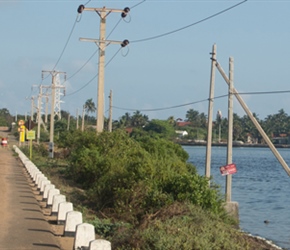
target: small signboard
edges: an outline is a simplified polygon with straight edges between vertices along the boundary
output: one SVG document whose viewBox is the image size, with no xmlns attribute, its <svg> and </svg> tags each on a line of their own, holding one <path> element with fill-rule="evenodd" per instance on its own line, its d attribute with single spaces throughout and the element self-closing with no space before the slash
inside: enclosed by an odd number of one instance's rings
<svg viewBox="0 0 290 250">
<path fill-rule="evenodd" d="M 26 124 L 24 124 L 28 131 L 29 130 L 30 130 L 34 128 L 35 127 L 35 123 L 30 119 L 29 120 L 24 123 Z"/>
<path fill-rule="evenodd" d="M 27 131 L 26 136 L 27 140 L 35 140 L 35 131 L 33 130 L 29 130 L 31 131 Z"/>
<path fill-rule="evenodd" d="M 25 140 L 25 127 L 26 126 L 22 125 L 20 127 L 20 137 L 19 138 L 20 142 L 24 142 Z"/>
<path fill-rule="evenodd" d="M 222 175 L 223 176 L 236 173 L 237 171 L 236 165 L 233 163 L 231 164 L 230 164 L 220 167 L 220 171 Z"/>
</svg>

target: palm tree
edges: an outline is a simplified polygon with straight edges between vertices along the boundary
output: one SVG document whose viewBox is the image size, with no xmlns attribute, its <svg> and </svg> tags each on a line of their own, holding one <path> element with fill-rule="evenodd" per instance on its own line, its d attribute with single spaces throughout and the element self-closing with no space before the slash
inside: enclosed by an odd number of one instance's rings
<svg viewBox="0 0 290 250">
<path fill-rule="evenodd" d="M 169 116 L 167 120 L 169 123 L 170 124 L 174 127 L 176 126 L 176 122 L 174 116 L 170 116 L 170 118 Z"/>
<path fill-rule="evenodd" d="M 92 113 L 96 111 L 95 103 L 93 102 L 92 98 L 90 99 L 88 99 L 83 106 L 82 122 L 82 132 L 84 129 L 84 121 L 85 113 Z"/>
<path fill-rule="evenodd" d="M 84 108 L 87 113 L 92 113 L 96 111 L 96 107 L 94 102 L 93 102 L 92 98 L 90 100 L 89 98 L 86 102 L 85 101 Z"/>
<path fill-rule="evenodd" d="M 140 111 L 139 112 L 138 110 L 134 112 L 132 118 L 131 117 L 132 126 L 137 127 L 141 127 L 145 125 L 149 120 L 148 116 L 146 115 L 142 115 Z"/>
</svg>

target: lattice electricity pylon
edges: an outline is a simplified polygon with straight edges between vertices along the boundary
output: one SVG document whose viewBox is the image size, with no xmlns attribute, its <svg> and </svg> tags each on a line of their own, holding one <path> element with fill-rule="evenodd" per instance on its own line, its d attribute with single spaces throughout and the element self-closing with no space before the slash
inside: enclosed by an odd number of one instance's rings
<svg viewBox="0 0 290 250">
<path fill-rule="evenodd" d="M 54 110 L 55 114 L 58 118 L 60 121 L 61 117 L 61 106 L 60 106 L 63 101 L 61 101 L 61 96 L 65 95 L 64 94 L 65 88 L 65 86 L 61 83 L 59 74 L 56 74 L 55 81 L 55 101 Z"/>
</svg>

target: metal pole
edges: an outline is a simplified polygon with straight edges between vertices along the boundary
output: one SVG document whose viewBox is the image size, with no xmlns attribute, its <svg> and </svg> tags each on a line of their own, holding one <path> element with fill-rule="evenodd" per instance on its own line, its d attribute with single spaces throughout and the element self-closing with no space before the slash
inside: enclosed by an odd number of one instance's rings
<svg viewBox="0 0 290 250">
<path fill-rule="evenodd" d="M 233 92 L 235 96 L 243 108 L 244 110 L 251 120 L 261 135 L 271 150 L 286 172 L 290 177 L 290 170 L 287 164 L 284 160 L 271 141 L 266 134 L 263 129 L 255 118 L 252 113 L 249 109 L 246 104 L 240 96 L 235 88 L 233 88 Z M 228 78 L 219 64 L 216 61 L 216 66 L 218 70 L 219 71 L 226 82 L 228 84 L 229 84 L 229 80 Z"/>
<path fill-rule="evenodd" d="M 232 162 L 232 152 L 233 132 L 233 70 L 234 72 L 233 63 L 233 58 L 229 58 L 229 84 L 228 103 L 228 136 L 227 155 L 227 164 L 231 164 Z M 226 191 L 225 189 L 226 197 L 226 202 L 231 202 L 232 184 L 232 175 L 230 174 L 226 176 Z"/>
<path fill-rule="evenodd" d="M 211 166 L 211 154 L 212 134 L 212 128 L 213 104 L 214 92 L 215 74 L 216 54 L 216 44 L 214 44 L 212 48 L 212 52 L 211 54 L 212 56 L 211 61 L 212 59 L 211 68 L 210 88 L 209 98 L 208 115 L 208 121 L 207 138 L 206 157 L 205 176 L 208 178 L 210 178 L 211 172 L 210 174 L 211 170 L 210 168 Z"/>
</svg>

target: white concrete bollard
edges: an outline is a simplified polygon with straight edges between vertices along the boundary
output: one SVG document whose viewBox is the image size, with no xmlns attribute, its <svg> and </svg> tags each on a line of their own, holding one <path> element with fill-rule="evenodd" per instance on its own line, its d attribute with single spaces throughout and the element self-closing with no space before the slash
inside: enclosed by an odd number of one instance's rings
<svg viewBox="0 0 290 250">
<path fill-rule="evenodd" d="M 73 204 L 70 202 L 62 202 L 59 204 L 58 211 L 57 224 L 60 225 L 64 225 L 65 223 L 67 213 L 73 211 Z"/>
<path fill-rule="evenodd" d="M 61 202 L 66 202 L 66 196 L 61 194 L 57 194 L 53 196 L 52 207 L 51 214 L 53 215 L 57 215 L 58 211 L 59 205 Z"/>
<path fill-rule="evenodd" d="M 60 190 L 58 189 L 57 189 L 53 188 L 55 189 L 50 189 L 48 192 L 47 203 L 47 207 L 51 207 L 52 205 L 54 195 L 60 194 Z"/>
<path fill-rule="evenodd" d="M 31 174 L 31 172 L 33 169 L 37 169 L 37 168 L 31 161 L 27 163 L 26 164 L 25 166 L 29 174 Z"/>
<path fill-rule="evenodd" d="M 67 212 L 66 217 L 65 223 L 64 236 L 73 237 L 75 236 L 76 228 L 77 225 L 83 223 L 82 213 L 77 211 L 70 211 L 72 212 Z"/>
<path fill-rule="evenodd" d="M 109 241 L 101 239 L 96 239 L 98 240 L 94 240 L 90 242 L 89 246 L 89 250 L 111 250 L 111 243 Z"/>
<path fill-rule="evenodd" d="M 31 179 L 33 179 L 33 177 L 35 174 L 36 173 L 40 173 L 40 171 L 36 166 L 35 168 L 31 168 L 30 172 L 29 173 Z"/>
<path fill-rule="evenodd" d="M 38 174 L 36 174 L 35 182 L 36 186 L 39 182 L 39 179 L 44 177 L 46 176 L 42 173 Z"/>
<path fill-rule="evenodd" d="M 44 176 L 44 174 L 40 171 L 36 172 L 38 171 L 34 172 L 33 178 L 33 182 L 35 183 L 38 177 L 39 179 L 39 176 Z"/>
<path fill-rule="evenodd" d="M 48 180 L 46 176 L 39 176 L 36 182 L 37 188 L 38 189 L 40 190 L 42 180 L 43 181 L 47 181 Z"/>
<path fill-rule="evenodd" d="M 76 233 L 74 241 L 74 250 L 83 249 L 88 249 L 89 245 L 91 241 L 95 240 L 95 229 L 93 225 L 91 224 L 86 223 L 82 223 L 82 224 L 77 225 L 76 229 Z"/>
<path fill-rule="evenodd" d="M 40 193 L 43 194 L 45 186 L 52 183 L 50 182 L 52 181 L 47 180 L 43 180 L 41 183 L 40 189 Z"/>
<path fill-rule="evenodd" d="M 48 196 L 48 194 L 49 190 L 54 189 L 55 189 L 55 185 L 51 184 L 47 184 L 49 185 L 45 185 L 43 193 L 43 200 L 47 200 Z"/>
</svg>

